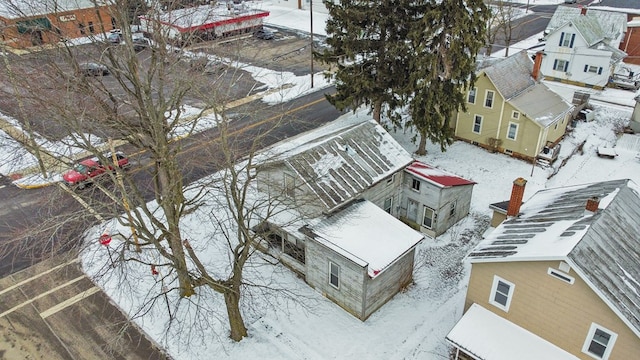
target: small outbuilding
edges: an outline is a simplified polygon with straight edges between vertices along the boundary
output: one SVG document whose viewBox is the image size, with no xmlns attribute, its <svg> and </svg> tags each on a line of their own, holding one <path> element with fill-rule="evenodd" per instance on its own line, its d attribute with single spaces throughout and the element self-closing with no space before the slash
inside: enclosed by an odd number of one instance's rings
<svg viewBox="0 0 640 360">
<path fill-rule="evenodd" d="M 457 222 L 468 215 L 469 211 L 473 187 L 476 183 L 453 174 L 418 161 L 415 161 L 404 170 L 403 193 L 400 213 L 401 219 L 414 228 L 433 237 L 440 235 Z"/>
</svg>

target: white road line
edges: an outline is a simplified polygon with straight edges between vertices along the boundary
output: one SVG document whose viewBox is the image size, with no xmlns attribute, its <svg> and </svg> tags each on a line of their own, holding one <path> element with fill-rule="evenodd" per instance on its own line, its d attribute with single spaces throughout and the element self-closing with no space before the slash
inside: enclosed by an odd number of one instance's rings
<svg viewBox="0 0 640 360">
<path fill-rule="evenodd" d="M 100 291 L 101 289 L 95 286 L 82 292 L 60 303 L 41 313 L 40 312 L 40 316 L 44 319 L 74 304 L 95 293 Z"/>
<path fill-rule="evenodd" d="M 0 314 L 0 318 L 1 318 L 25 306 L 30 304 L 35 301 L 52 293 L 66 286 L 87 278 L 83 275 L 71 280 L 64 284 L 58 286 L 36 296 Z"/>
<path fill-rule="evenodd" d="M 65 263 L 56 266 L 38 274 L 32 277 L 19 282 L 5 289 L 1 290 L 0 291 L 0 295 L 1 295 L 16 288 L 21 286 L 27 283 L 43 276 L 49 273 L 66 266 L 79 261 L 79 257 Z"/>
</svg>

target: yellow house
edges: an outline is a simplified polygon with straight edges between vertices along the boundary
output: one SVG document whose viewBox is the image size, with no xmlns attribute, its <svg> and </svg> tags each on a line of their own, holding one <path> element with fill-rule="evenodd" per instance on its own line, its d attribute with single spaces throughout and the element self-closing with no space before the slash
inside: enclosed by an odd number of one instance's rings
<svg viewBox="0 0 640 360">
<path fill-rule="evenodd" d="M 521 200 L 526 181 L 519 179 L 514 182 L 507 220 L 500 225 L 470 253 L 471 273 L 465 303 L 465 313 L 447 336 L 447 341 L 454 346 L 458 359 L 500 360 L 505 359 L 549 359 L 618 360 L 637 359 L 640 355 L 640 208 L 640 187 L 631 180 L 619 180 L 542 190 L 533 195 L 524 205 Z"/>
<path fill-rule="evenodd" d="M 475 86 L 467 91 L 467 112 L 458 112 L 455 127 L 455 135 L 457 139 L 463 140 L 493 151 L 501 152 L 523 159 L 532 160 L 538 157 L 553 161 L 558 150 L 556 146 L 564 135 L 572 113 L 573 107 L 545 85 L 535 80 L 534 69 L 539 69 L 539 62 L 534 63 L 524 50 L 523 51 L 478 70 Z"/>
</svg>

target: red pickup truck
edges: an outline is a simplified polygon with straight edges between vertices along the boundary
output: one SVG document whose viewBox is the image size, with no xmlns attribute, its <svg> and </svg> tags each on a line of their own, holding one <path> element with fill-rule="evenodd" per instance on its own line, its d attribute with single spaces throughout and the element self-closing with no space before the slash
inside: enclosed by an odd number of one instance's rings
<svg viewBox="0 0 640 360">
<path fill-rule="evenodd" d="M 63 174 L 63 179 L 66 184 L 80 189 L 84 188 L 92 182 L 94 178 L 106 173 L 108 171 L 115 171 L 114 166 L 111 161 L 113 157 L 111 153 L 103 154 L 108 163 L 107 165 L 102 164 L 98 156 L 83 160 L 73 166 L 73 168 Z M 117 167 L 126 168 L 129 166 L 129 160 L 122 152 L 116 152 L 115 155 L 117 162 Z"/>
</svg>

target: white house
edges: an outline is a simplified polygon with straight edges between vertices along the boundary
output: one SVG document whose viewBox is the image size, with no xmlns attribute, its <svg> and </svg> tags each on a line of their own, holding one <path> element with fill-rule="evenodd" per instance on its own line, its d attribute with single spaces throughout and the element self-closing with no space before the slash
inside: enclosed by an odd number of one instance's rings
<svg viewBox="0 0 640 360">
<path fill-rule="evenodd" d="M 545 79 L 601 89 L 606 86 L 616 64 L 620 62 L 626 57 L 626 53 L 618 49 L 626 30 L 626 20 L 623 14 L 614 14 L 620 16 L 606 16 L 593 14 L 584 7 L 576 16 L 568 16 L 554 21 L 554 27 L 548 28 L 543 58 L 540 69 Z"/>
</svg>

